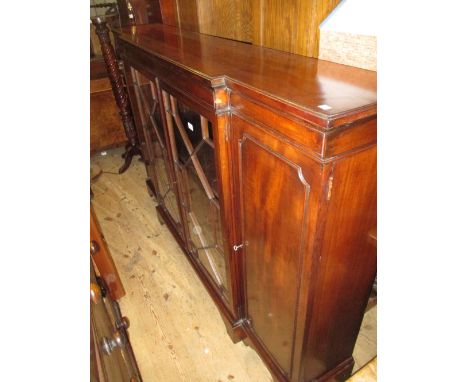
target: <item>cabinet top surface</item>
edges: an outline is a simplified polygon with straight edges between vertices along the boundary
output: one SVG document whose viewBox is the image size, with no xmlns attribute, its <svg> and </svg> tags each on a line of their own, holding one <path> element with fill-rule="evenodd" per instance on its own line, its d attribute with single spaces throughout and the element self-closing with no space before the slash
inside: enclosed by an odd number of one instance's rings
<svg viewBox="0 0 468 382">
<path fill-rule="evenodd" d="M 159 24 L 142 25 L 119 28 L 113 30 L 120 38 L 156 56 L 160 57 L 209 80 L 213 80 L 224 77 L 260 92 L 278 100 L 313 114 L 322 119 L 332 119 L 342 115 L 352 114 L 359 111 L 366 111 L 371 114 L 376 114 L 376 73 L 366 70 L 252 45 L 222 38 L 181 30 L 175 27 Z"/>
</svg>

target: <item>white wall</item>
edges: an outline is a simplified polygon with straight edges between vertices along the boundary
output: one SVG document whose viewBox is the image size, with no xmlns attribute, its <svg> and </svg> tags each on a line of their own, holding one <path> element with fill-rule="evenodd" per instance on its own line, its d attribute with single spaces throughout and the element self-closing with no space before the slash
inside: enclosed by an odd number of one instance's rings
<svg viewBox="0 0 468 382">
<path fill-rule="evenodd" d="M 377 36 L 377 0 L 343 0 L 326 19 L 321 23 L 320 30 L 340 32 L 373 36 Z"/>
</svg>

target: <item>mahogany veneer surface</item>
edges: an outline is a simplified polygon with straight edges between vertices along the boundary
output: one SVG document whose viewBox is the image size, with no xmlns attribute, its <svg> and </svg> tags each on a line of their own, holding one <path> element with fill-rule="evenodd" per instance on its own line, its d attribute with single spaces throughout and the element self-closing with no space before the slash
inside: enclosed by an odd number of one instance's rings
<svg viewBox="0 0 468 382">
<path fill-rule="evenodd" d="M 344 113 L 348 114 L 354 111 L 366 111 L 374 115 L 376 111 L 376 73 L 374 72 L 266 48 L 259 47 L 244 43 L 182 30 L 175 27 L 158 24 L 148 24 L 114 29 L 121 39 L 127 41 L 136 46 L 209 80 L 225 77 L 264 93 L 281 101 L 312 113 L 326 120 L 331 120 Z M 326 105 L 332 108 L 326 111 L 318 106 Z"/>
<path fill-rule="evenodd" d="M 146 181 L 149 192 L 155 199 L 158 213 L 177 241 L 218 307 L 232 341 L 243 340 L 257 351 L 277 382 L 344 381 L 351 373 L 354 363 L 352 355 L 376 272 L 376 249 L 368 234 L 376 228 L 376 73 L 368 71 L 160 25 L 154 24 L 114 29 L 117 53 L 122 59 L 137 132 L 148 176 Z"/>
</svg>

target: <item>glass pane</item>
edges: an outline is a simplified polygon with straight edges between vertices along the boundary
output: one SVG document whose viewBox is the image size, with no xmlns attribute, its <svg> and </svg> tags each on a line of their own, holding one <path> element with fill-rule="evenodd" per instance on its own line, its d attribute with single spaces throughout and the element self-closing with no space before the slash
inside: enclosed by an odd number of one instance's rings
<svg viewBox="0 0 468 382">
<path fill-rule="evenodd" d="M 212 189 L 216 197 L 219 199 L 219 193 L 218 188 L 219 188 L 214 159 L 214 154 L 213 149 L 210 145 L 205 142 L 204 141 L 197 153 L 198 158 L 200 162 L 201 166 Z"/>
<path fill-rule="evenodd" d="M 181 232 L 181 220 L 178 206 L 176 196 L 169 177 L 167 167 L 166 161 L 162 155 L 155 157 L 154 164 L 155 170 L 157 175 L 156 178 L 157 187 L 159 195 L 157 195 L 158 203 L 164 208 L 165 208 L 172 218 L 177 225 L 177 229 Z M 155 150 L 162 152 L 159 146 L 159 150 Z"/>
<path fill-rule="evenodd" d="M 134 70 L 134 80 L 141 117 L 144 129 L 145 140 L 148 147 L 150 165 L 148 167 L 148 173 L 155 187 L 157 201 L 168 213 L 176 224 L 179 233 L 182 233 L 182 229 L 181 218 L 174 187 L 175 182 L 171 179 L 169 167 L 169 160 L 165 136 L 161 116 L 161 108 L 158 100 L 156 83 L 146 77 L 138 71 Z"/>
<path fill-rule="evenodd" d="M 200 116 L 194 112 L 180 104 L 178 106 L 179 114 L 185 128 L 184 130 L 187 137 L 192 147 L 194 148 L 198 146 L 202 139 L 200 123 Z M 185 164 L 189 159 L 190 154 L 186 144 L 181 136 L 181 132 L 176 127 L 175 131 L 176 137 L 176 145 L 178 157 L 180 162 Z"/>
<path fill-rule="evenodd" d="M 220 215 L 218 181 L 216 172 L 212 125 L 209 121 L 170 96 L 165 98 L 170 105 L 171 114 L 167 114 L 171 121 L 168 125 L 173 142 L 172 147 L 180 177 L 180 183 L 184 197 L 183 207 L 187 216 L 189 246 L 202 267 L 206 270 L 222 295 L 229 300 L 229 289 L 227 285 L 226 270 L 226 263 L 224 251 L 224 239 Z"/>
<path fill-rule="evenodd" d="M 199 260 L 212 277 L 212 278 L 221 289 L 225 289 L 227 284 L 226 279 L 226 266 L 224 256 L 224 247 L 219 207 L 217 200 L 208 198 L 192 163 L 189 163 L 186 172 L 189 200 L 189 204 L 187 207 L 189 227 L 189 231 L 192 247 L 197 252 Z"/>
</svg>

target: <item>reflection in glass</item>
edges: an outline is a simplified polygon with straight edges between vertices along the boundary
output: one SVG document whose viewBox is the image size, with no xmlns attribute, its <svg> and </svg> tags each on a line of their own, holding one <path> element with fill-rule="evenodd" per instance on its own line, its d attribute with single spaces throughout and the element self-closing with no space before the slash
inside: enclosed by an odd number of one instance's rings
<svg viewBox="0 0 468 382">
<path fill-rule="evenodd" d="M 194 248 L 198 253 L 199 259 L 205 268 L 220 287 L 226 286 L 226 275 L 223 250 L 224 248 L 220 216 L 219 205 L 216 198 L 208 199 L 194 167 L 189 161 L 185 172 L 189 203 L 188 220 L 191 242 Z"/>
<path fill-rule="evenodd" d="M 171 113 L 167 113 L 168 127 L 170 131 L 173 154 L 180 179 L 180 183 L 184 197 L 183 205 L 187 218 L 190 249 L 224 296 L 229 300 L 226 275 L 226 267 L 219 201 L 219 187 L 216 173 L 212 126 L 211 122 L 188 108 L 163 92 L 167 110 L 169 106 Z"/>
<path fill-rule="evenodd" d="M 157 95 L 155 83 L 134 69 L 132 69 L 132 76 L 136 92 L 138 107 L 143 125 L 143 129 L 148 148 L 150 160 L 150 167 L 149 171 L 150 177 L 156 189 L 158 204 L 162 206 L 169 214 L 175 223 L 178 230 L 182 235 L 182 230 L 181 219 L 174 187 L 175 182 L 171 180 L 168 155 L 163 127 L 161 117 L 161 110 Z"/>
</svg>

